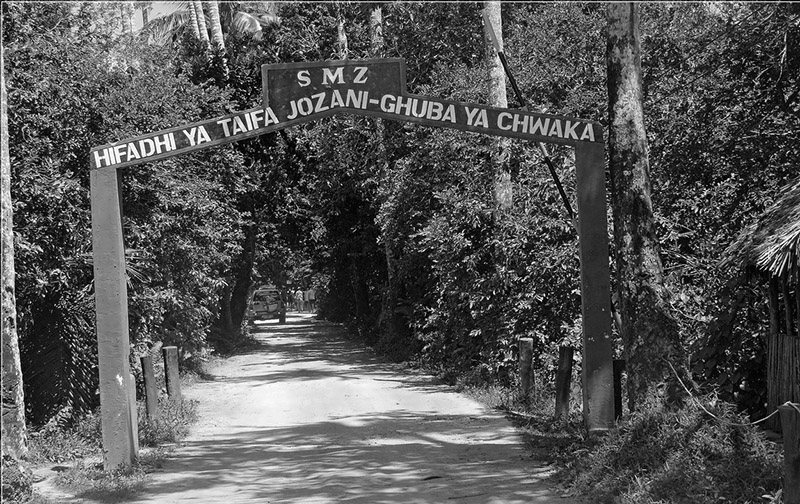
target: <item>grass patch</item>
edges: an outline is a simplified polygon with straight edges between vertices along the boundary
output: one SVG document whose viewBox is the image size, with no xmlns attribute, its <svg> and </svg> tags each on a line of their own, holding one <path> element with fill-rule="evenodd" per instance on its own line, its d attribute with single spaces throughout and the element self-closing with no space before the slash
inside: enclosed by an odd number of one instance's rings
<svg viewBox="0 0 800 504">
<path fill-rule="evenodd" d="M 718 401 L 713 395 L 700 398 L 701 403 L 722 422 L 710 416 L 694 402 L 688 402 L 681 410 L 666 409 L 659 398 L 652 398 L 604 437 L 589 436 L 585 431 L 580 404 L 573 399 L 567 419 L 554 421 L 554 392 L 544 387 L 525 399 L 512 387 L 474 385 L 474 381 L 455 379 L 455 385 L 458 390 L 488 407 L 502 412 L 521 432 L 533 459 L 552 465 L 556 470 L 550 481 L 564 491 L 594 504 L 673 504 L 719 502 L 733 504 L 781 502 L 780 496 L 783 462 L 781 447 L 767 439 L 757 427 L 735 425 L 748 423 L 747 418 L 736 413 L 734 405 Z"/>
<path fill-rule="evenodd" d="M 79 461 L 71 468 L 59 474 L 55 481 L 57 486 L 69 490 L 80 498 L 90 499 L 104 503 L 113 504 L 128 501 L 133 498 L 144 488 L 147 478 L 147 474 L 163 466 L 163 462 L 167 456 L 167 449 L 158 449 L 153 451 L 143 452 L 131 467 L 108 472 L 104 471 L 102 464 L 88 464 L 84 461 Z"/>
<path fill-rule="evenodd" d="M 30 433 L 28 445 L 29 449 L 29 461 L 33 464 L 38 464 L 50 462 L 58 463 L 71 461 L 96 455 L 102 453 L 102 436 L 100 415 L 99 410 L 59 425 L 55 423 L 50 423 L 41 428 Z"/>
<path fill-rule="evenodd" d="M 140 445 L 153 447 L 166 443 L 174 443 L 186 435 L 191 425 L 197 421 L 198 402 L 193 400 L 174 401 L 166 397 L 160 397 L 158 406 L 159 414 L 157 418 L 151 419 L 147 418 L 144 403 L 139 403 L 138 407 L 139 429 L 139 439 Z"/>
<path fill-rule="evenodd" d="M 2 454 L 2 487 L 1 492 L 3 503 L 14 503 L 29 502 L 33 495 L 32 486 L 32 478 L 30 472 L 14 458 L 6 454 Z"/>
<path fill-rule="evenodd" d="M 747 423 L 747 419 L 736 413 L 733 405 L 718 401 L 712 395 L 700 398 L 705 408 L 723 421 L 711 417 L 692 400 L 679 410 L 665 409 L 657 398 L 650 399 L 616 429 L 600 440 L 581 456 L 576 457 L 569 471 L 577 494 L 589 497 L 596 503 L 646 504 L 651 503 L 723 502 L 735 504 L 763 502 L 778 494 L 781 486 L 782 458 L 780 447 L 767 440 L 756 427 L 735 425 Z"/>
<path fill-rule="evenodd" d="M 186 436 L 190 427 L 198 418 L 198 402 L 193 400 L 184 400 L 179 403 L 162 396 L 159 400 L 159 418 L 147 419 L 143 402 L 138 403 L 139 435 L 140 446 L 145 447 L 131 467 L 113 471 L 104 471 L 102 462 L 101 423 L 99 411 L 88 414 L 67 424 L 46 426 L 30 435 L 29 447 L 30 451 L 29 462 L 33 464 L 58 463 L 72 463 L 71 467 L 64 467 L 52 483 L 78 497 L 111 504 L 128 501 L 141 491 L 146 482 L 147 474 L 161 467 L 171 449 L 173 444 Z M 24 493 L 23 479 L 21 475 L 13 481 L 19 481 L 19 489 L 8 487 L 9 495 L 20 496 L 15 500 L 7 501 L 23 504 L 51 504 L 46 498 L 31 492 Z M 6 461 L 4 460 L 3 502 L 6 503 Z"/>
</svg>

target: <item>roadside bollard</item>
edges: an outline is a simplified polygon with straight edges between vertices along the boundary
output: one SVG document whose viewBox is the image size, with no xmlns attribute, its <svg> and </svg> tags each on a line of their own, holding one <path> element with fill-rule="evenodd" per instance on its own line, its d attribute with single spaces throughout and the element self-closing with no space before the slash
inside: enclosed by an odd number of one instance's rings
<svg viewBox="0 0 800 504">
<path fill-rule="evenodd" d="M 800 504 L 800 408 L 800 404 L 793 404 L 788 403 L 779 406 L 780 416 L 784 442 L 784 466 L 783 499 L 784 504 Z"/>
<path fill-rule="evenodd" d="M 165 369 L 165 377 L 167 392 L 168 396 L 174 401 L 179 402 L 181 401 L 181 396 L 177 347 L 173 346 L 167 346 L 162 349 Z"/>
<path fill-rule="evenodd" d="M 560 346 L 559 351 L 558 364 L 555 383 L 556 391 L 555 420 L 564 418 L 568 418 L 571 379 L 574 355 L 574 348 L 570 346 Z"/>
<path fill-rule="evenodd" d="M 519 341 L 519 362 L 521 389 L 522 396 L 527 400 L 532 391 L 534 378 L 533 375 L 532 363 L 533 353 L 533 338 L 521 338 Z"/>
<path fill-rule="evenodd" d="M 142 370 L 145 394 L 146 410 L 147 418 L 153 420 L 159 418 L 158 403 L 158 391 L 156 386 L 153 363 L 151 355 L 145 355 L 140 358 Z"/>
</svg>

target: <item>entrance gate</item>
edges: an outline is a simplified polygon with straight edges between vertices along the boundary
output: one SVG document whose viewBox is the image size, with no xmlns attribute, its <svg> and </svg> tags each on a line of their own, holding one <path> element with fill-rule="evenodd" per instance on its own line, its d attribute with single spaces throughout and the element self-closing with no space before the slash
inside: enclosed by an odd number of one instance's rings
<svg viewBox="0 0 800 504">
<path fill-rule="evenodd" d="M 263 65 L 263 106 L 213 119 L 148 134 L 93 148 L 90 152 L 90 182 L 102 431 L 106 470 L 129 465 L 136 454 L 136 426 L 130 400 L 131 392 L 129 354 L 128 311 L 119 169 L 269 133 L 338 113 L 350 113 L 527 140 L 567 145 L 575 148 L 581 279 L 583 343 L 584 349 L 582 368 L 584 421 L 589 432 L 601 432 L 610 428 L 614 421 L 609 259 L 606 210 L 604 137 L 601 124 L 580 119 L 436 99 L 406 93 L 405 60 L 394 58 Z"/>
</svg>

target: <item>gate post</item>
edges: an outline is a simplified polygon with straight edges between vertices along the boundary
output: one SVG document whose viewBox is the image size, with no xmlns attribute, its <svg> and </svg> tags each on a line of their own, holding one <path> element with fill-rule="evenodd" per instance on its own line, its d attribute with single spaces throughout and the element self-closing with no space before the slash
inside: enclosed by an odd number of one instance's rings
<svg viewBox="0 0 800 504">
<path fill-rule="evenodd" d="M 90 181 L 92 220 L 94 282 L 96 308 L 102 435 L 105 470 L 131 466 L 134 455 L 134 434 L 129 399 L 130 380 L 128 310 L 121 203 L 117 168 L 91 169 Z"/>
<path fill-rule="evenodd" d="M 590 433 L 603 433 L 614 426 L 613 369 L 613 346 L 611 326 L 610 275 L 605 180 L 605 155 L 603 142 L 581 142 L 575 146 L 578 210 L 578 226 L 581 274 L 583 345 L 582 379 L 583 383 L 583 411 L 585 423 Z"/>
</svg>

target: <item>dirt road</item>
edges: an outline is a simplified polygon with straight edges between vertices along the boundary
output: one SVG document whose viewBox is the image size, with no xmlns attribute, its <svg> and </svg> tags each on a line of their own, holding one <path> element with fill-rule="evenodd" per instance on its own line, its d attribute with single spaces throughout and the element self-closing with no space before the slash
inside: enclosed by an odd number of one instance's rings
<svg viewBox="0 0 800 504">
<path fill-rule="evenodd" d="M 515 431 L 506 420 L 426 376 L 412 374 L 398 366 L 382 363 L 356 344 L 344 340 L 340 328 L 315 321 L 308 315 L 295 315 L 282 327 L 273 322 L 258 323 L 256 333 L 264 348 L 227 359 L 211 370 L 214 380 L 200 381 L 183 391 L 185 397 L 199 400 L 200 421 L 182 446 L 154 478 L 136 504 L 190 503 L 194 504 L 267 503 L 503 503 L 569 503 L 550 492 L 542 480 L 548 469 L 529 460 Z"/>
</svg>

